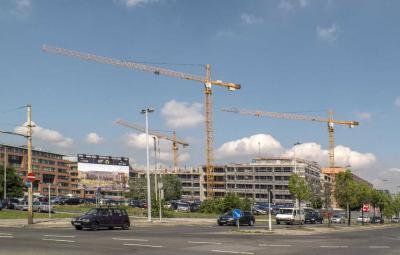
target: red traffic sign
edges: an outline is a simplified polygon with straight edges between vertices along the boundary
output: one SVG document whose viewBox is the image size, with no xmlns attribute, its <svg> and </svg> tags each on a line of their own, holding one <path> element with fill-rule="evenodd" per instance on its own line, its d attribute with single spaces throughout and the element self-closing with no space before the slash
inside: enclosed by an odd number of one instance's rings
<svg viewBox="0 0 400 255">
<path fill-rule="evenodd" d="M 364 204 L 362 209 L 364 213 L 365 212 L 369 212 L 369 206 L 366 204 Z"/>
<path fill-rule="evenodd" d="M 35 173 L 30 172 L 32 173 L 28 173 L 27 178 L 29 182 L 33 182 L 37 179 L 36 178 L 34 174 Z"/>
</svg>

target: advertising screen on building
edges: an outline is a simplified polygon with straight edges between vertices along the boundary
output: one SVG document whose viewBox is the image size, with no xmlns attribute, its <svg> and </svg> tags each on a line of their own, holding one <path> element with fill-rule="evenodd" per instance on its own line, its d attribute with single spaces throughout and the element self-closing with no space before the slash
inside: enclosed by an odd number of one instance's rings
<svg viewBox="0 0 400 255">
<path fill-rule="evenodd" d="M 78 154 L 78 173 L 81 181 L 80 185 L 86 189 L 90 190 L 99 188 L 100 186 L 102 190 L 110 190 L 108 191 L 117 190 L 124 190 L 127 188 L 129 173 L 129 158 L 123 157 L 117 157 L 81 154 Z"/>
</svg>

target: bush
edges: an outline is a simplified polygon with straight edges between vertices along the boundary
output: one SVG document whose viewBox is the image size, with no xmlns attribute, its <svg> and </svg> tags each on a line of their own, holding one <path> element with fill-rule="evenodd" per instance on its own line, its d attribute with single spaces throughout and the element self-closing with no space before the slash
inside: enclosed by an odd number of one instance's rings
<svg viewBox="0 0 400 255">
<path fill-rule="evenodd" d="M 204 213 L 214 213 L 218 214 L 226 212 L 233 209 L 239 209 L 247 211 L 250 210 L 251 206 L 251 202 L 249 198 L 241 199 L 237 194 L 233 193 L 229 193 L 223 198 L 219 198 L 210 200 L 206 200 L 201 204 L 200 211 Z"/>
</svg>

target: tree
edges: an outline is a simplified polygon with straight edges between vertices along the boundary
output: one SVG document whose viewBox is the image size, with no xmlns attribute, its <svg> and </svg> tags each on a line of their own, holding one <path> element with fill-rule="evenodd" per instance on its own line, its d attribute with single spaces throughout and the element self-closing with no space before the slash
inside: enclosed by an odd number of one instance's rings
<svg viewBox="0 0 400 255">
<path fill-rule="evenodd" d="M 222 198 L 218 198 L 206 200 L 201 204 L 200 210 L 201 212 L 210 213 L 224 213 L 230 210 L 235 209 L 240 209 L 244 211 L 249 211 L 251 208 L 251 204 L 252 204 L 251 200 L 247 198 L 243 199 L 238 196 L 237 194 L 233 193 L 228 193 Z"/>
<path fill-rule="evenodd" d="M 364 183 L 355 183 L 357 194 L 358 207 L 357 205 L 355 205 L 356 209 L 361 209 L 362 217 L 362 225 L 364 225 L 364 214 L 363 205 L 366 204 L 370 203 L 372 200 L 373 189 L 366 184 Z"/>
<path fill-rule="evenodd" d="M 180 199 L 182 195 L 182 185 L 180 180 L 178 176 L 174 175 L 166 175 L 162 177 L 163 189 L 164 194 L 164 198 L 166 201 Z"/>
<path fill-rule="evenodd" d="M 355 182 L 353 179 L 351 172 L 348 170 L 344 172 L 342 172 L 337 174 L 335 178 L 335 192 L 334 197 L 335 195 L 336 200 L 340 207 L 345 207 L 347 211 L 348 219 L 348 225 L 350 225 L 351 221 L 351 207 L 357 206 L 357 191 Z"/>
<path fill-rule="evenodd" d="M 21 179 L 17 174 L 14 168 L 7 168 L 6 171 L 6 185 L 7 197 L 22 197 L 23 195 L 23 189 L 24 185 Z M 4 192 L 4 166 L 0 165 L 0 190 L 1 198 Z"/>
<path fill-rule="evenodd" d="M 290 193 L 292 194 L 294 198 L 298 200 L 298 205 L 300 212 L 301 210 L 301 201 L 308 200 L 310 197 L 310 190 L 303 178 L 301 178 L 296 174 L 292 174 L 289 180 L 288 188 Z"/>
<path fill-rule="evenodd" d="M 145 199 L 147 196 L 147 185 L 146 178 L 134 178 L 129 181 L 129 190 L 130 188 L 129 194 L 128 194 L 130 198 L 137 199 Z"/>
</svg>

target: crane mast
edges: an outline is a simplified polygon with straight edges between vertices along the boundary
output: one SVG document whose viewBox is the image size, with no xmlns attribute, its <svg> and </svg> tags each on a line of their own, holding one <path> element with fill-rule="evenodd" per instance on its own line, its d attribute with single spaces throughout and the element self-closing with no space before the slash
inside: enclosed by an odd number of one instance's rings
<svg viewBox="0 0 400 255">
<path fill-rule="evenodd" d="M 349 121 L 335 120 L 333 117 L 333 111 L 331 110 L 328 111 L 328 118 L 318 117 L 315 116 L 301 115 L 289 113 L 273 112 L 260 111 L 256 110 L 251 110 L 232 108 L 225 108 L 221 110 L 225 112 L 238 113 L 244 115 L 252 115 L 258 117 L 264 116 L 267 117 L 285 119 L 307 121 L 322 122 L 327 123 L 328 128 L 329 142 L 329 152 L 328 150 L 329 157 L 328 161 L 329 163 L 329 167 L 331 168 L 335 167 L 334 154 L 334 148 L 335 144 L 334 139 L 334 124 L 347 125 L 351 128 L 359 125 L 359 122 L 355 121 Z"/>
<path fill-rule="evenodd" d="M 214 178 L 213 173 L 213 164 L 214 160 L 213 153 L 213 128 L 212 121 L 213 123 L 212 114 L 212 85 L 214 85 L 227 88 L 230 91 L 234 91 L 241 88 L 240 84 L 228 82 L 224 82 L 220 80 L 211 80 L 211 67 L 208 63 L 206 66 L 206 76 L 202 77 L 181 72 L 174 71 L 163 68 L 155 67 L 130 61 L 124 61 L 107 57 L 66 49 L 47 45 L 43 45 L 42 49 L 43 51 L 80 59 L 82 60 L 95 62 L 105 64 L 152 73 L 156 75 L 161 75 L 199 82 L 204 84 L 205 102 L 204 106 L 205 120 L 206 146 L 206 164 L 207 198 L 213 198 L 213 182 Z"/>
</svg>

